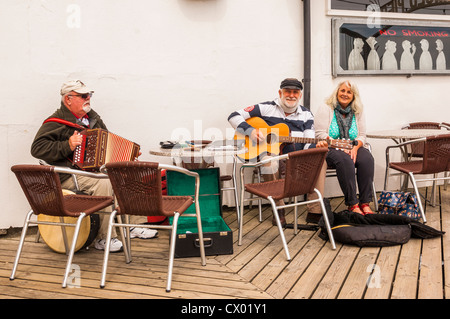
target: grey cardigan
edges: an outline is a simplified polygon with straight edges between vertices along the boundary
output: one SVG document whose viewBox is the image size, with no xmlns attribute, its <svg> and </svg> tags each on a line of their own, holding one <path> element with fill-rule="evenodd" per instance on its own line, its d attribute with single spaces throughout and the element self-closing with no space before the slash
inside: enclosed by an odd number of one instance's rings
<svg viewBox="0 0 450 319">
<path fill-rule="evenodd" d="M 317 113 L 314 118 L 314 122 L 316 138 L 323 139 L 329 138 L 328 137 L 329 128 L 333 119 L 334 113 L 334 109 L 327 105 L 322 105 L 319 109 Z M 358 135 L 356 139 L 360 141 L 366 146 L 366 124 L 365 120 L 364 111 L 355 115 L 356 117 L 356 122 L 358 131 Z"/>
</svg>

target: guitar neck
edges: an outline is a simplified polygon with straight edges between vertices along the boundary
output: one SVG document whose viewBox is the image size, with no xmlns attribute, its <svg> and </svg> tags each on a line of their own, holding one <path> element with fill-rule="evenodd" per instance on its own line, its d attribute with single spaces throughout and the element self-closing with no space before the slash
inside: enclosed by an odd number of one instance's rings
<svg viewBox="0 0 450 319">
<path fill-rule="evenodd" d="M 329 142 L 329 140 L 327 139 L 308 138 L 302 137 L 293 137 L 283 136 L 279 136 L 279 141 L 282 143 L 317 143 L 321 141 L 325 141 Z"/>
</svg>

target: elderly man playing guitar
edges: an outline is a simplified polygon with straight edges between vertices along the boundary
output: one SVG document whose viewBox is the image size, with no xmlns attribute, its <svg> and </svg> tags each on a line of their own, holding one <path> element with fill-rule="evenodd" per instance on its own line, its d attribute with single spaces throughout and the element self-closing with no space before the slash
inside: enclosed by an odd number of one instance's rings
<svg viewBox="0 0 450 319">
<path fill-rule="evenodd" d="M 329 147 L 328 140 L 315 140 L 314 117 L 311 112 L 300 104 L 303 86 L 299 80 L 292 78 L 287 78 L 281 82 L 278 98 L 273 101 L 260 103 L 232 113 L 228 120 L 235 130 L 237 135 L 247 136 L 247 153 L 241 156 L 242 161 L 261 160 L 266 157 L 316 147 Z M 274 161 L 267 165 L 262 167 L 261 174 L 265 181 L 273 180 L 281 177 L 283 173 L 283 162 L 279 164 Z M 307 222 L 317 223 L 322 215 L 318 204 L 308 206 Z M 323 195 L 325 176 L 327 166 L 324 162 L 316 187 Z M 281 222 L 285 225 L 284 209 L 280 209 L 279 214 Z M 311 194 L 310 200 L 315 198 L 316 194 Z"/>
</svg>

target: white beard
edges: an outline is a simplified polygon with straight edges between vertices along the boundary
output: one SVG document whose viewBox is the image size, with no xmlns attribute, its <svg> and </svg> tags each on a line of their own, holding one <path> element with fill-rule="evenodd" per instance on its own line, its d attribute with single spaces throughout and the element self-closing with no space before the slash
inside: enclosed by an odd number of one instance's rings
<svg viewBox="0 0 450 319">
<path fill-rule="evenodd" d="M 85 113 L 87 113 L 91 111 L 91 107 L 89 102 L 89 104 L 85 103 L 86 104 L 83 104 L 82 108 Z"/>
<path fill-rule="evenodd" d="M 290 106 L 285 104 L 283 100 L 284 99 L 279 98 L 279 104 L 285 112 L 286 113 L 294 113 L 298 109 L 299 103 L 301 101 L 297 100 L 294 106 Z"/>
</svg>

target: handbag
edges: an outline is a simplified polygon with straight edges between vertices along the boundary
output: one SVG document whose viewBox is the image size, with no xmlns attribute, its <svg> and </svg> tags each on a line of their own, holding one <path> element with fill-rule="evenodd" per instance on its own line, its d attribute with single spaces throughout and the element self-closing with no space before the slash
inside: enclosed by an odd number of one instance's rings
<svg viewBox="0 0 450 319">
<path fill-rule="evenodd" d="M 398 192 L 382 191 L 378 200 L 379 210 L 379 214 L 394 214 L 407 217 L 418 220 L 421 216 L 418 206 L 417 198 L 415 194 L 408 192 Z"/>
</svg>

